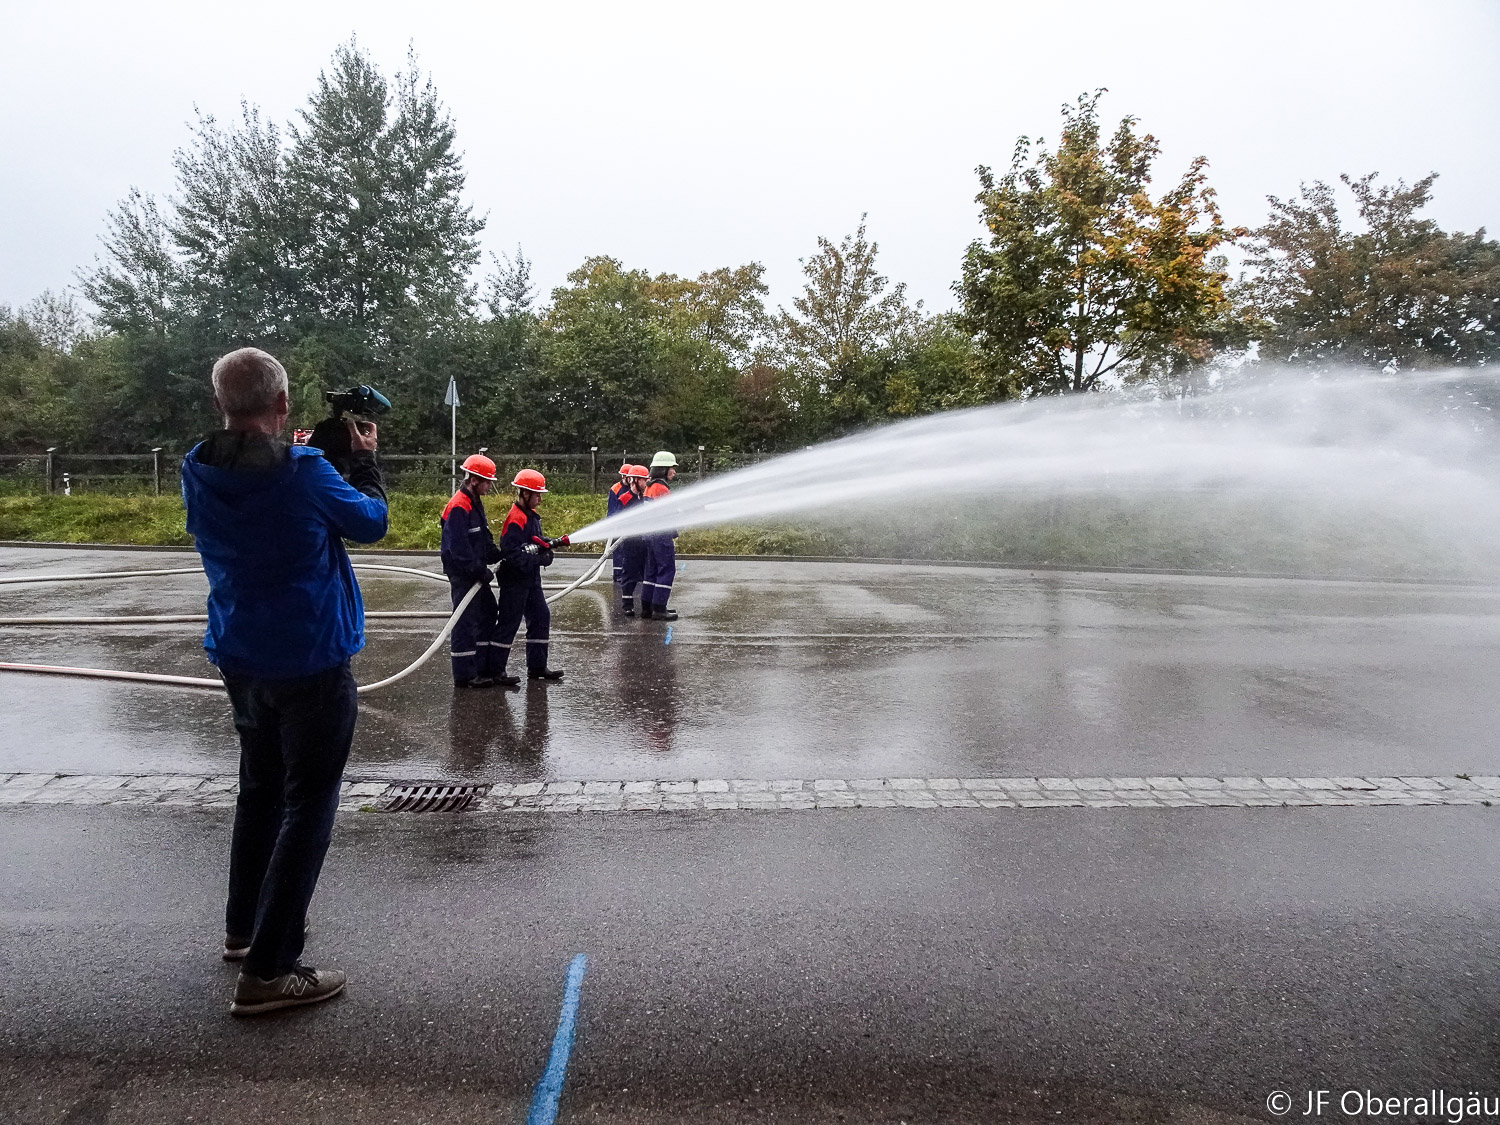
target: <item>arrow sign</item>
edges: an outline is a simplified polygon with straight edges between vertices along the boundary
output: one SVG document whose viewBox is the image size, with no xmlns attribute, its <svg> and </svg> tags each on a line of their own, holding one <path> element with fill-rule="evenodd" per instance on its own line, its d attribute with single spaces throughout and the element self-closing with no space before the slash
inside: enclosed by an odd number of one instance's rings
<svg viewBox="0 0 1500 1125">
<path fill-rule="evenodd" d="M 451 375 L 444 400 L 444 404 L 452 407 L 456 407 L 460 405 L 459 396 L 455 378 Z"/>
</svg>

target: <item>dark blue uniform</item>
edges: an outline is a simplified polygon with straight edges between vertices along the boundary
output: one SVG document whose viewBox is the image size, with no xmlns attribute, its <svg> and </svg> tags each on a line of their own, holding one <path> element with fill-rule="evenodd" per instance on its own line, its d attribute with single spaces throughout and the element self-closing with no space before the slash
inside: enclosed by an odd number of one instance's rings
<svg viewBox="0 0 1500 1125">
<path fill-rule="evenodd" d="M 456 607 L 477 580 L 485 584 L 471 601 L 449 636 L 454 681 L 462 684 L 481 677 L 491 677 L 504 668 L 503 656 L 493 643 L 497 609 L 496 599 L 490 585 L 491 574 L 488 567 L 500 561 L 501 555 L 490 531 L 481 499 L 460 488 L 449 501 L 442 514 L 441 559 L 444 571 L 449 578 L 452 604 Z"/>
<path fill-rule="evenodd" d="M 547 669 L 550 614 L 542 586 L 541 569 L 553 562 L 553 551 L 537 544 L 534 539 L 541 536 L 539 518 L 535 512 L 528 512 L 518 504 L 513 504 L 503 524 L 499 544 L 500 566 L 497 572 L 499 583 L 498 620 L 494 641 L 498 664 L 497 675 L 504 674 L 507 660 L 521 621 L 525 619 L 527 630 L 527 667 L 529 672 L 541 672 Z"/>
<path fill-rule="evenodd" d="M 613 553 L 613 572 L 615 585 L 620 588 L 623 608 L 628 611 L 634 610 L 634 589 L 642 580 L 645 557 L 645 544 L 640 538 L 630 537 L 616 542 Z M 639 499 L 637 495 L 627 487 L 620 487 L 619 494 L 612 489 L 609 496 L 607 516 L 617 514 Z"/>
<path fill-rule="evenodd" d="M 627 505 L 634 496 L 625 482 L 616 482 L 607 492 L 607 506 L 606 517 L 615 515 Z"/>
<path fill-rule="evenodd" d="M 644 562 L 642 586 L 643 612 L 665 609 L 671 594 L 676 571 L 675 540 L 677 531 L 667 531 L 644 536 Z M 644 500 L 649 502 L 669 495 L 670 491 L 665 480 L 657 478 L 651 481 L 644 494 Z"/>
</svg>

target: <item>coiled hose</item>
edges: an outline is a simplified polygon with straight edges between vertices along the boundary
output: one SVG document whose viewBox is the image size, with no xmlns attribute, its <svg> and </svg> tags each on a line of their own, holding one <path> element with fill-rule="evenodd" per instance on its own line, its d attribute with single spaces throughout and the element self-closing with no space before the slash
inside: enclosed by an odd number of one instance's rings
<svg viewBox="0 0 1500 1125">
<path fill-rule="evenodd" d="M 0 661 L 0 671 L 52 674 L 153 683 L 202 688 L 223 688 L 222 680 L 107 669 L 94 669 Z M 407 667 L 379 681 L 357 687 L 360 694 L 382 689 L 407 678 L 428 662 L 447 640 L 460 617 L 481 588 L 482 583 L 476 582 L 459 602 L 427 649 Z M 25 575 L 0 578 L 0 585 L 57 581 L 84 581 L 202 573 L 200 566 L 136 571 L 97 572 L 57 575 Z M 7 620 L 5 624 L 39 624 L 155 622 L 177 622 L 201 619 L 198 615 L 155 615 L 123 618 L 20 618 Z M 612 556 L 616 540 L 606 541 L 603 553 L 574 581 L 555 589 L 546 599 L 550 605 L 581 587 L 598 580 Z M 408 574 L 446 583 L 446 576 L 422 569 L 381 564 L 353 563 L 354 569 Z M 373 618 L 408 614 L 369 614 Z"/>
</svg>

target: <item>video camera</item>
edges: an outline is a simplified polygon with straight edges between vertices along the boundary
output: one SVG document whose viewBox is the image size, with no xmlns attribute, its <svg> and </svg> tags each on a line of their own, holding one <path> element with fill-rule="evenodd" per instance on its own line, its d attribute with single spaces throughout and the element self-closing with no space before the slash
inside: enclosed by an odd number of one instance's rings
<svg viewBox="0 0 1500 1125">
<path fill-rule="evenodd" d="M 324 392 L 331 411 L 330 416 L 317 423 L 307 444 L 320 449 L 341 475 L 347 478 L 352 466 L 352 448 L 344 417 L 346 413 L 366 418 L 382 415 L 391 409 L 391 401 L 373 387 L 363 384 L 345 390 Z"/>
<path fill-rule="evenodd" d="M 342 391 L 324 392 L 334 419 L 341 419 L 345 412 L 367 417 L 383 415 L 391 409 L 391 402 L 377 390 L 364 384 Z"/>
</svg>

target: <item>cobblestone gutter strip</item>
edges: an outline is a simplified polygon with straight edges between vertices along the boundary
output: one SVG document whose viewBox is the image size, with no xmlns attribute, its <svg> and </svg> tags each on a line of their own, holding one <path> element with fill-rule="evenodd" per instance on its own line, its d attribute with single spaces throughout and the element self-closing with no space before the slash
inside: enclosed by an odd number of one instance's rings
<svg viewBox="0 0 1500 1125">
<path fill-rule="evenodd" d="M 513 785 L 497 784 L 470 811 L 516 814 L 548 812 L 665 812 L 715 810 L 806 810 L 832 808 L 1062 808 L 1383 806 L 1402 805 L 1487 805 L 1500 801 L 1500 777 L 1231 777 L 1161 776 L 1147 777 L 872 778 L 868 779 L 539 781 Z M 237 792 L 237 778 L 163 775 L 68 775 L 24 773 L 0 775 L 0 805 L 141 805 L 200 808 L 232 808 Z M 344 811 L 377 808 L 389 787 L 385 781 L 345 781 L 339 806 Z"/>
</svg>

